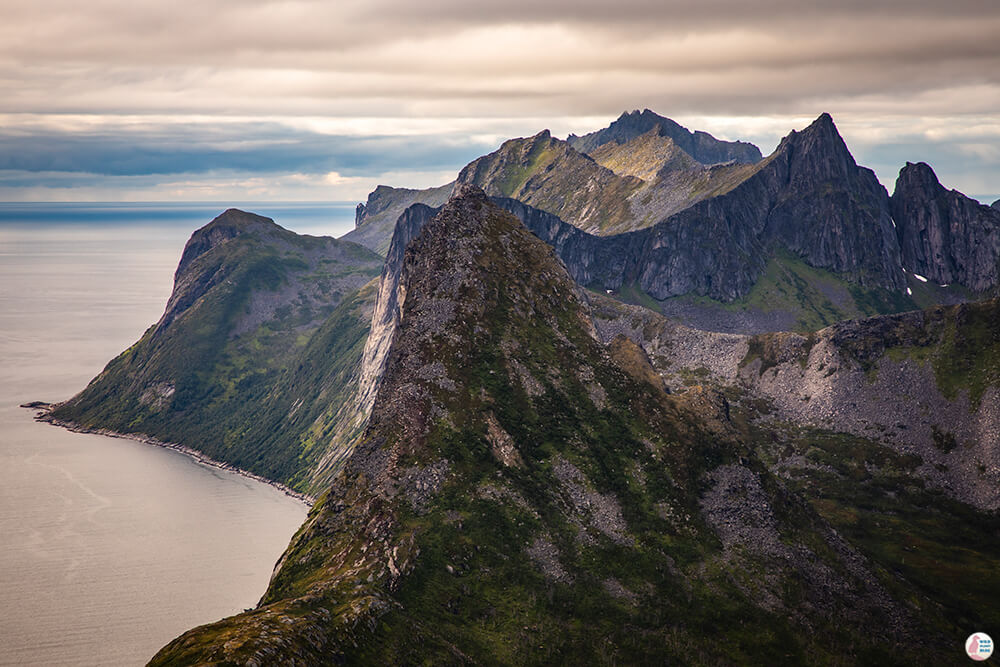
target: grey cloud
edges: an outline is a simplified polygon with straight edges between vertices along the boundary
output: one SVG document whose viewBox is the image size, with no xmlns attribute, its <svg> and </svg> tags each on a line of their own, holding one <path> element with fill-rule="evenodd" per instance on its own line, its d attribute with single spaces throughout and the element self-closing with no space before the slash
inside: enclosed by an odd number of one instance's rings
<svg viewBox="0 0 1000 667">
<path fill-rule="evenodd" d="M 114 176 L 193 173 L 227 169 L 248 172 L 294 172 L 320 174 L 335 171 L 346 176 L 380 173 L 404 166 L 430 171 L 457 168 L 484 152 L 487 147 L 468 139 L 443 134 L 436 136 L 332 136 L 292 130 L 265 123 L 229 123 L 209 127 L 172 125 L 159 129 L 136 130 L 112 129 L 86 133 L 48 132 L 0 132 L 0 170 L 28 172 L 81 172 Z"/>
<path fill-rule="evenodd" d="M 504 102 L 501 113 L 528 113 L 533 100 L 566 113 L 607 113 L 594 90 L 605 90 L 622 102 L 666 76 L 698 80 L 669 91 L 686 108 L 715 104 L 721 96 L 731 100 L 726 107 L 757 114 L 771 98 L 776 109 L 822 85 L 825 97 L 894 88 L 914 90 L 985 81 L 1000 85 L 1000 5 L 977 2 L 802 2 L 790 0 L 700 2 L 583 1 L 479 3 L 435 0 L 428 2 L 240 2 L 221 0 L 178 10 L 168 4 L 108 2 L 99 5 L 58 2 L 25 4 L 6 15 L 0 34 L 0 86 L 7 110 L 39 110 L 46 100 L 60 110 L 182 108 L 200 104 L 212 109 L 275 110 L 285 113 L 301 105 L 370 109 L 418 100 L 423 111 L 446 117 L 449 103 L 467 101 L 477 114 L 494 98 Z M 524 31 L 522 41 L 498 54 L 490 52 L 489 37 L 457 46 L 450 41 L 465 30 L 497 26 Z M 531 29 L 562 27 L 570 42 L 564 45 Z M 617 81 L 621 72 L 648 78 L 632 86 Z M 111 84 L 112 100 L 92 93 Z M 278 80 L 292 90 L 268 94 Z M 134 101 L 121 87 L 135 89 Z M 716 93 L 698 93 L 710 86 Z"/>
</svg>

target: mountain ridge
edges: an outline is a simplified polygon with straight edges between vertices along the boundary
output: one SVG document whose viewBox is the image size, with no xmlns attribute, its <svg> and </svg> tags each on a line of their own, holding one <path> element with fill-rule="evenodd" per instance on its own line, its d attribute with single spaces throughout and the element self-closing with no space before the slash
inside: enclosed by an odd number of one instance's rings
<svg viewBox="0 0 1000 667">
<path fill-rule="evenodd" d="M 830 662 L 843 659 L 903 664 L 919 655 L 942 658 L 955 648 L 939 629 L 933 600 L 839 536 L 818 512 L 769 468 L 749 442 L 756 442 L 719 393 L 695 387 L 676 398 L 615 359 L 632 355 L 622 340 L 605 348 L 591 319 L 587 298 L 560 265 L 553 251 L 471 186 L 464 186 L 406 248 L 399 284 L 406 296 L 366 435 L 291 543 L 257 609 L 187 632 L 166 646 L 150 664 L 341 661 L 382 665 L 419 658 L 448 663 L 590 662 L 603 656 L 628 663 L 639 659 L 686 660 L 707 654 L 731 663 L 761 658 L 798 665 L 808 656 Z M 875 621 L 889 631 L 871 634 Z"/>
<path fill-rule="evenodd" d="M 281 228 L 270 219 L 231 209 L 194 233 L 184 248 L 164 315 L 134 344 L 117 357 L 79 394 L 53 407 L 46 418 L 88 429 L 104 429 L 136 437 L 183 444 L 213 460 L 248 471 L 314 496 L 333 472 L 364 416 L 353 411 L 348 399 L 355 387 L 361 354 L 367 336 L 375 293 L 374 279 L 382 259 L 362 246 L 330 238 L 302 236 Z"/>
<path fill-rule="evenodd" d="M 703 131 L 691 132 L 671 119 L 660 116 L 648 109 L 625 112 L 607 128 L 581 136 L 570 135 L 567 141 L 580 152 L 589 153 L 610 142 L 622 144 L 654 129 L 662 136 L 669 137 L 687 154 L 701 163 L 707 165 L 729 162 L 752 164 L 763 159 L 760 150 L 751 143 L 739 141 L 722 141 Z"/>
</svg>

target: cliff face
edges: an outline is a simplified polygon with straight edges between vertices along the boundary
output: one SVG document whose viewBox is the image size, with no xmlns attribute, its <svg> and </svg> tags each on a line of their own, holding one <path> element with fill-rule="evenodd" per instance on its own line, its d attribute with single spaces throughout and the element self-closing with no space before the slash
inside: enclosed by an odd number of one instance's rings
<svg viewBox="0 0 1000 667">
<path fill-rule="evenodd" d="M 381 185 L 369 194 L 366 202 L 357 206 L 355 229 L 343 236 L 342 239 L 360 244 L 382 255 L 386 253 L 392 236 L 396 221 L 406 208 L 416 203 L 439 207 L 446 201 L 453 188 L 453 182 L 437 187 L 420 190 L 397 188 Z"/>
<path fill-rule="evenodd" d="M 691 292 L 728 302 L 746 295 L 760 276 L 774 247 L 784 247 L 801 257 L 809 265 L 843 274 L 860 285 L 901 291 L 905 287 L 900 260 L 888 208 L 888 196 L 871 171 L 857 166 L 827 114 L 803 131 L 790 134 L 754 174 L 726 194 L 699 203 L 646 230 L 606 238 L 578 235 L 549 219 L 543 224 L 528 224 L 540 237 L 556 246 L 575 279 L 586 285 L 600 279 L 600 287 L 614 290 L 635 280 L 641 289 L 659 300 Z M 590 271 L 593 266 L 605 267 L 603 278 Z"/>
<path fill-rule="evenodd" d="M 145 435 L 193 448 L 218 461 L 228 463 L 307 492 L 314 492 L 331 473 L 360 420 L 347 397 L 353 395 L 376 288 L 369 284 L 381 266 L 381 258 L 361 246 L 329 238 L 300 236 L 281 228 L 269 219 L 231 209 L 192 235 L 185 248 L 175 276 L 175 284 L 163 316 L 140 340 L 112 361 L 81 393 L 55 408 L 50 417 L 90 428 Z M 332 357 L 317 366 L 317 358 Z"/>
<path fill-rule="evenodd" d="M 940 186 L 927 166 L 906 167 L 891 201 L 872 171 L 856 163 L 827 113 L 803 131 L 790 133 L 769 158 L 756 161 L 737 144 L 716 141 L 716 150 L 731 150 L 747 161 L 706 167 L 687 153 L 672 122 L 648 111 L 626 114 L 607 129 L 562 143 L 546 133 L 511 141 L 463 169 L 458 181 L 478 184 L 494 197 L 519 200 L 526 208 L 508 204 L 536 234 L 556 247 L 572 276 L 584 286 L 613 291 L 634 302 L 644 302 L 693 325 L 717 330 L 755 332 L 778 329 L 806 330 L 849 318 L 967 300 L 996 286 L 999 245 L 995 211 Z M 928 285 L 913 274 L 932 279 Z"/>
<path fill-rule="evenodd" d="M 779 332 L 748 336 L 692 330 L 640 307 L 624 305 L 598 294 L 589 295 L 598 331 L 606 342 L 623 334 L 641 346 L 669 387 L 678 392 L 693 383 L 706 383 L 744 394 L 750 401 L 768 402 L 761 420 L 833 430 L 874 441 L 900 455 L 917 456 L 912 465 L 912 476 L 938 493 L 990 512 L 1000 507 L 1000 412 L 997 401 L 1000 384 L 1000 302 L 993 300 L 841 322 L 809 334 Z"/>
<path fill-rule="evenodd" d="M 900 172 L 891 201 L 893 215 L 905 267 L 939 284 L 960 284 L 974 291 L 983 291 L 996 285 L 998 281 L 998 259 L 1000 255 L 1000 210 L 982 205 L 954 190 L 946 190 L 939 182 L 932 169 L 924 163 L 908 163 Z"/>
<path fill-rule="evenodd" d="M 726 663 L 747 663 L 775 655 L 778 662 L 941 659 L 953 648 L 934 602 L 905 579 L 886 577 L 884 566 L 839 536 L 807 501 L 768 468 L 721 396 L 703 389 L 667 396 L 640 349 L 622 337 L 601 345 L 586 300 L 549 249 L 476 190 L 465 185 L 407 247 L 399 275 L 401 311 L 366 434 L 290 546 L 258 608 L 182 635 L 163 649 L 150 664 L 394 664 L 411 661 L 505 664 L 682 661 L 701 654 Z M 889 631 L 870 633 L 873 622 Z"/>
<path fill-rule="evenodd" d="M 401 283 L 403 264 L 406 248 L 420 233 L 422 229 L 439 211 L 422 204 L 414 204 L 405 210 L 397 221 L 379 282 L 370 331 L 363 354 L 358 399 L 366 413 L 370 410 L 383 374 L 392 340 L 400 320 L 406 295 L 405 288 Z"/>
<path fill-rule="evenodd" d="M 497 203 L 516 214 L 532 232 L 554 247 L 575 280 L 584 285 L 614 291 L 631 284 L 659 300 L 692 293 L 728 303 L 746 296 L 759 279 L 776 248 L 786 248 L 812 267 L 829 270 L 862 287 L 902 292 L 906 285 L 888 206 L 888 196 L 871 171 L 857 166 L 827 114 L 801 132 L 792 132 L 756 171 L 727 193 L 696 204 L 647 229 L 622 234 L 599 236 L 589 234 L 555 215 L 512 198 L 496 198 Z"/>
<path fill-rule="evenodd" d="M 752 144 L 740 141 L 732 142 L 715 139 L 712 135 L 701 131 L 691 132 L 671 119 L 660 116 L 645 108 L 642 112 L 636 111 L 624 113 L 607 128 L 579 137 L 571 135 L 567 141 L 578 151 L 590 154 L 608 143 L 624 144 L 643 134 L 655 129 L 660 136 L 669 138 L 680 148 L 700 163 L 707 165 L 729 162 L 752 164 L 761 160 L 762 156 L 759 149 Z"/>
</svg>

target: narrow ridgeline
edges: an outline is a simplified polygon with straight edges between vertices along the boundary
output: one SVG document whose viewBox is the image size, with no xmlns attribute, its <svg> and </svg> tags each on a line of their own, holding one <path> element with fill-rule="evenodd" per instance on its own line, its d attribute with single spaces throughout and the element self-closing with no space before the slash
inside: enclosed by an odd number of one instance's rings
<svg viewBox="0 0 1000 667">
<path fill-rule="evenodd" d="M 464 185 L 406 247 L 398 273 L 384 366 L 367 428 L 357 447 L 293 540 L 257 609 L 187 632 L 162 649 L 151 665 L 235 664 L 837 664 L 857 662 L 892 664 L 947 660 L 955 651 L 940 609 L 925 593 L 843 538 L 803 495 L 768 468 L 754 444 L 757 436 L 721 395 L 707 389 L 669 395 L 641 348 L 624 336 L 602 344 L 585 294 L 574 282 L 552 250 L 476 188 Z"/>
</svg>

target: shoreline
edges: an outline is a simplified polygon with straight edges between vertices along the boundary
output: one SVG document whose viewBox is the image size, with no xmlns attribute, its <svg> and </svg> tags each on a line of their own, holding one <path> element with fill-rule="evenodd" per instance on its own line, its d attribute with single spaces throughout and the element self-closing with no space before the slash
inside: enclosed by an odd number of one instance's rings
<svg viewBox="0 0 1000 667">
<path fill-rule="evenodd" d="M 201 452 L 178 443 L 166 442 L 145 434 L 136 433 L 128 434 L 101 428 L 86 427 L 74 422 L 52 418 L 51 411 L 57 405 L 40 401 L 26 402 L 19 407 L 37 411 L 33 420 L 46 423 L 77 433 L 95 434 L 115 438 L 125 439 L 149 445 L 170 449 L 185 455 L 206 466 L 234 473 L 246 478 L 268 485 L 301 502 L 311 509 L 317 498 L 294 490 L 281 483 L 267 479 L 257 474 L 211 458 Z"/>
</svg>

